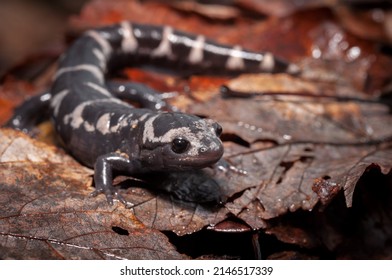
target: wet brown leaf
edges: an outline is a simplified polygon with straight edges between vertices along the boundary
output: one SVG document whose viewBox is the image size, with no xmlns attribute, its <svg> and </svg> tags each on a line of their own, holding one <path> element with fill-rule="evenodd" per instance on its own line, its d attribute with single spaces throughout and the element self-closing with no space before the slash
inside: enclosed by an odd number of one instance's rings
<svg viewBox="0 0 392 280">
<path fill-rule="evenodd" d="M 327 179 L 330 179 L 328 175 L 323 178 L 319 178 L 315 179 L 312 189 L 319 197 L 322 204 L 327 205 L 337 194 L 340 191 L 341 187 L 337 184 L 333 182 L 331 182 Z"/>
<path fill-rule="evenodd" d="M 281 92 L 282 94 L 274 93 L 249 99 L 241 98 L 214 99 L 207 103 L 194 105 L 189 110 L 193 113 L 200 115 L 206 115 L 217 120 L 223 125 L 225 133 L 236 135 L 248 143 L 257 145 L 257 141 L 272 141 L 278 143 L 301 142 L 337 144 L 356 144 L 379 141 L 392 136 L 392 126 L 386 125 L 392 121 L 388 106 L 381 103 L 364 102 L 331 100 L 331 98 L 320 98 L 316 95 L 300 96 L 290 93 Z M 255 90 L 257 83 L 253 83 L 249 86 L 251 91 Z M 274 82 L 278 83 L 278 87 L 282 87 L 279 78 Z M 302 94 L 302 86 L 297 93 Z M 294 82 L 292 91 L 297 88 Z M 264 85 L 261 90 L 265 89 Z"/>
<path fill-rule="evenodd" d="M 255 153 L 246 157 L 238 156 L 230 159 L 234 162 L 236 158 L 241 166 L 250 173 L 255 172 L 261 180 L 260 185 L 256 188 L 245 192 L 242 196 L 232 203 L 226 204 L 229 209 L 250 224 L 258 225 L 262 219 L 268 219 L 276 217 L 289 211 L 293 212 L 299 209 L 312 210 L 320 198 L 312 191 L 312 186 L 316 178 L 328 178 L 329 183 L 341 186 L 346 192 L 346 201 L 349 206 L 352 202 L 352 194 L 356 183 L 371 163 L 378 164 L 385 170 L 390 170 L 392 166 L 390 161 L 391 149 L 378 151 L 375 147 L 360 148 L 340 147 L 325 145 L 287 145 L 287 146 Z M 372 155 L 377 154 L 378 160 Z"/>
<path fill-rule="evenodd" d="M 343 26 L 351 32 L 362 38 L 365 38 L 379 42 L 392 43 L 392 26 L 390 22 L 392 22 L 392 14 L 387 4 L 380 1 L 377 3 L 367 2 L 370 4 L 376 4 L 373 7 L 370 5 L 366 8 L 361 7 L 360 2 L 355 7 L 355 0 L 353 5 L 341 5 L 335 9 L 335 11 L 339 18 Z"/>
<path fill-rule="evenodd" d="M 235 0 L 236 4 L 242 7 L 247 8 L 253 12 L 256 12 L 262 14 L 280 17 L 284 17 L 300 10 L 307 9 L 314 7 L 326 6 L 324 5 L 327 4 L 328 0 L 308 0 L 304 1 L 300 0 L 277 0 L 273 1 L 263 0 Z"/>
<path fill-rule="evenodd" d="M 248 188 L 254 186 L 258 180 L 251 175 L 245 175 L 229 172 L 227 173 L 205 169 L 205 170 L 181 173 L 173 173 L 168 176 L 158 175 L 157 179 L 160 182 L 149 181 L 145 188 L 136 188 L 131 184 L 127 184 L 128 189 L 123 192 L 125 198 L 134 204 L 132 208 L 138 220 L 147 226 L 158 229 L 162 231 L 172 231 L 179 235 L 189 234 L 198 231 L 207 226 L 213 227 L 220 222 L 224 221 L 230 213 L 228 209 L 222 206 L 218 206 L 217 202 L 227 200 L 238 192 L 242 192 Z M 169 191 L 169 195 L 165 193 Z"/>
<path fill-rule="evenodd" d="M 346 208 L 343 193 L 338 194 L 326 207 L 323 205 L 311 212 L 307 211 L 300 211 L 271 220 L 270 226 L 266 231 L 280 240 L 301 246 L 303 248 L 308 246 L 313 249 L 321 248 L 324 254 L 317 255 L 323 258 L 366 259 L 391 259 L 392 248 L 389 242 L 391 234 L 391 203 L 392 199 L 391 178 L 392 171 L 385 175 L 381 175 L 379 166 L 369 166 L 356 184 L 352 208 Z"/>
<path fill-rule="evenodd" d="M 311 188 L 315 179 L 327 178 L 328 184 L 337 186 L 345 190 L 347 205 L 351 205 L 355 184 L 368 167 L 376 163 L 386 175 L 392 167 L 390 146 L 382 147 L 376 144 L 391 138 L 392 128 L 387 124 L 392 122 L 392 116 L 387 105 L 381 103 L 338 102 L 330 98 L 323 100 L 309 90 L 309 98 L 292 94 L 303 93 L 304 86 L 301 81 L 298 87 L 295 81 L 289 93 L 283 88 L 282 95 L 277 94 L 282 88 L 281 77 L 272 78 L 271 83 L 258 82 L 257 76 L 251 76 L 253 82 L 249 84 L 249 76 L 243 76 L 230 82 L 229 86 L 237 87 L 241 84 L 242 90 L 246 92 L 246 86 L 250 92 L 276 92 L 271 94 L 248 99 L 242 98 L 214 99 L 209 103 L 192 107 L 191 112 L 202 115 L 208 114 L 222 124 L 228 140 L 236 142 L 240 147 L 233 149 L 227 148 L 226 153 L 233 164 L 260 180 L 254 187 L 247 190 L 235 202 L 226 204 L 230 211 L 258 229 L 264 219 L 271 219 L 289 211 L 295 211 L 299 209 L 311 210 L 320 199 Z M 263 145 L 263 142 L 272 142 L 277 144 L 270 147 Z M 259 75 L 261 81 L 265 81 L 265 76 Z"/>
<path fill-rule="evenodd" d="M 171 5 L 178 10 L 192 13 L 196 13 L 205 17 L 216 20 L 232 20 L 240 16 L 240 11 L 232 6 L 226 5 L 222 5 L 211 3 L 210 4 L 206 3 L 200 3 L 193 1 L 186 1 L 180 0 L 182 1 L 172 1 L 173 3 Z"/>
</svg>

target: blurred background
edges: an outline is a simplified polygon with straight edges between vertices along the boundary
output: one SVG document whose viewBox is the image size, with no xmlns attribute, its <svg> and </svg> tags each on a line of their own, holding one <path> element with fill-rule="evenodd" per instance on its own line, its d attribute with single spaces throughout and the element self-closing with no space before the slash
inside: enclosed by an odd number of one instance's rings
<svg viewBox="0 0 392 280">
<path fill-rule="evenodd" d="M 0 76 L 11 67 L 23 62 L 27 57 L 44 52 L 51 52 L 56 50 L 63 41 L 66 28 L 67 19 L 70 15 L 78 13 L 87 0 L 74 0 L 70 1 L 66 0 L 0 0 Z"/>
<path fill-rule="evenodd" d="M 274 30 L 267 25 L 258 29 L 256 33 L 262 36 L 270 30 L 270 35 L 265 36 L 263 46 L 266 50 L 273 49 L 273 53 L 281 54 L 288 59 L 310 57 L 317 59 L 336 59 L 342 52 L 346 56 L 364 54 L 364 48 L 347 48 L 343 32 L 327 23 L 334 17 L 342 29 L 350 35 L 354 35 L 354 41 L 349 43 L 355 45 L 358 38 L 372 44 L 368 51 L 392 57 L 392 0 L 224 0 L 174 0 L 170 1 L 156 0 L 93 0 L 0 0 L 0 81 L 11 69 L 14 76 L 19 66 L 24 66 L 34 59 L 35 65 L 28 70 L 37 73 L 55 61 L 59 54 L 63 53 L 66 47 L 64 43 L 69 36 L 78 36 L 78 32 L 89 27 L 126 18 L 134 21 L 161 24 L 170 24 L 176 27 L 194 32 L 199 29 L 194 16 L 204 19 L 212 27 L 204 29 L 202 33 L 214 38 L 221 33 L 212 31 L 213 25 L 226 24 L 231 28 L 239 30 L 241 21 L 252 27 L 262 19 L 274 19 L 293 18 L 296 24 L 290 34 L 285 33 L 272 39 Z M 246 36 L 246 32 L 240 31 L 243 35 L 243 42 L 237 38 L 237 34 L 227 32 L 217 38 L 223 42 L 238 42 L 246 47 L 253 47 L 251 41 Z M 280 46 L 288 45 L 297 56 L 285 55 L 283 51 L 270 43 L 280 40 Z M 71 24 L 70 17 L 77 18 L 82 11 L 85 24 Z M 175 17 L 169 15 L 167 10 L 159 9 L 163 6 L 179 12 Z M 319 22 L 317 14 L 326 15 L 330 18 Z M 316 25 L 312 32 L 306 34 L 306 26 Z M 156 9 L 156 13 L 146 14 L 146 10 Z M 27 75 L 16 75 L 20 77 L 34 77 L 34 73 Z M 302 45 L 302 50 L 295 46 L 299 41 Z M 109 12 L 105 9 L 112 6 L 116 7 Z M 321 49 L 313 48 L 316 44 L 321 45 Z M 354 53 L 348 53 L 347 49 L 354 50 Z M 309 18 L 300 20 L 305 15 Z M 134 3 L 127 6 L 123 3 Z M 343 57 L 348 61 L 352 58 Z M 313 35 L 320 30 L 319 35 Z M 294 36 L 295 40 L 288 38 Z"/>
</svg>

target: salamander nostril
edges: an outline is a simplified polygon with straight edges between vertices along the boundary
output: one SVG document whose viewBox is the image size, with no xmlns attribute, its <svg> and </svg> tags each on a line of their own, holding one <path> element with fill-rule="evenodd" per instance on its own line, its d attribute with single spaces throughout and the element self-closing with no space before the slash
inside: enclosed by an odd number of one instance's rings
<svg viewBox="0 0 392 280">
<path fill-rule="evenodd" d="M 199 152 L 202 153 L 203 153 L 207 152 L 207 148 L 205 147 L 201 147 L 203 148 L 199 148 Z"/>
</svg>

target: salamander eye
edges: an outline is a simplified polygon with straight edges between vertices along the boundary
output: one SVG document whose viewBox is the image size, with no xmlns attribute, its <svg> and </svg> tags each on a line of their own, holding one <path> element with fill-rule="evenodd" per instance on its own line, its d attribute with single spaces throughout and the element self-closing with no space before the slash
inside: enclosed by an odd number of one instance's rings
<svg viewBox="0 0 392 280">
<path fill-rule="evenodd" d="M 218 137 L 222 134 L 222 127 L 217 123 L 215 123 L 214 126 L 215 132 Z"/>
<path fill-rule="evenodd" d="M 187 140 L 183 138 L 175 138 L 172 142 L 172 150 L 176 153 L 181 154 L 179 153 L 183 153 L 188 150 L 189 146 L 190 146 L 190 142 Z"/>
</svg>

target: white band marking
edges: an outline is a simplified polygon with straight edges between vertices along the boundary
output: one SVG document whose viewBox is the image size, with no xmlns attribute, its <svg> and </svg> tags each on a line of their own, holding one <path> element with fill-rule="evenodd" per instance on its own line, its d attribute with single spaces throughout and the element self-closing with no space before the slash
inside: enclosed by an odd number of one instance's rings
<svg viewBox="0 0 392 280">
<path fill-rule="evenodd" d="M 89 30 L 91 31 L 86 32 L 86 35 L 91 37 L 100 45 L 105 56 L 108 58 L 112 52 L 112 48 L 110 44 L 99 32 L 93 30 Z"/>
<path fill-rule="evenodd" d="M 83 83 L 87 86 L 88 86 L 93 89 L 106 96 L 112 96 L 110 92 L 105 88 L 101 86 L 91 82 L 85 82 L 87 83 Z"/>
<path fill-rule="evenodd" d="M 111 113 L 106 113 L 99 117 L 99 118 L 96 123 L 96 129 L 102 133 L 104 135 L 109 133 L 110 131 L 110 125 Z"/>
<path fill-rule="evenodd" d="M 87 71 L 91 73 L 94 76 L 102 83 L 104 83 L 104 74 L 96 65 L 86 64 L 82 64 L 80 65 L 65 67 L 58 69 L 55 75 L 54 76 L 54 80 L 58 79 L 58 77 L 65 73 L 77 71 Z"/>
<path fill-rule="evenodd" d="M 264 71 L 270 72 L 274 69 L 275 63 L 275 61 L 273 55 L 271 53 L 267 52 L 268 53 L 265 53 L 262 60 L 260 64 L 260 69 Z"/>
<path fill-rule="evenodd" d="M 66 95 L 70 92 L 68 89 L 64 89 L 66 90 L 63 90 L 54 95 L 54 96 L 51 101 L 50 105 L 53 109 L 54 116 L 57 116 L 58 114 L 59 108 L 62 102 L 62 101 Z"/>
<path fill-rule="evenodd" d="M 203 54 L 205 42 L 205 36 L 201 35 L 199 35 L 196 39 L 192 46 L 188 59 L 189 62 L 193 64 L 197 64 L 201 62 L 203 60 L 204 52 Z"/>
<path fill-rule="evenodd" d="M 92 51 L 93 53 L 97 58 L 99 62 L 99 65 L 105 72 L 106 68 L 106 58 L 103 52 L 100 50 L 96 48 L 95 47 Z"/>
<path fill-rule="evenodd" d="M 109 99 L 104 99 L 90 100 L 82 103 L 75 107 L 73 111 L 70 113 L 64 116 L 63 120 L 64 124 L 70 124 L 73 129 L 78 129 L 82 124 L 86 122 L 82 116 L 84 110 L 87 106 L 98 103 L 106 103 L 104 102 L 113 103 L 123 104 L 127 107 L 126 103 L 125 103 L 118 99 L 114 98 L 107 98 Z"/>
<path fill-rule="evenodd" d="M 123 39 L 121 43 L 122 44 L 121 47 L 124 52 L 133 52 L 137 49 L 138 45 L 138 42 L 136 38 L 134 37 L 132 25 L 128 22 L 126 21 L 121 22 Z"/>
<path fill-rule="evenodd" d="M 173 55 L 172 52 L 170 38 L 171 34 L 172 36 L 173 31 L 172 27 L 168 26 L 165 26 L 163 30 L 162 39 L 161 43 L 160 44 L 157 48 L 152 51 L 151 56 L 153 56 L 164 57 L 162 56 L 170 57 Z"/>
<path fill-rule="evenodd" d="M 233 70 L 240 70 L 245 68 L 245 64 L 243 58 L 242 48 L 240 46 L 236 46 L 230 51 L 229 56 L 229 57 L 226 63 L 226 68 Z"/>
</svg>

